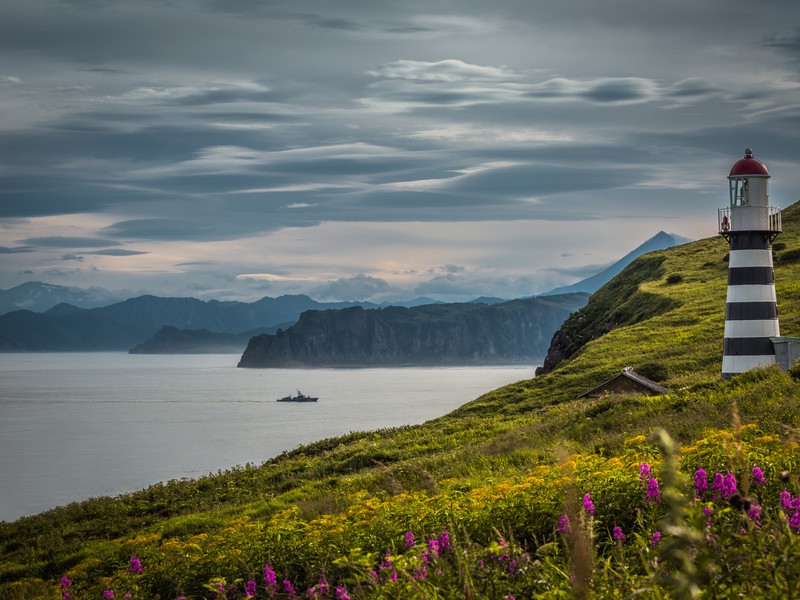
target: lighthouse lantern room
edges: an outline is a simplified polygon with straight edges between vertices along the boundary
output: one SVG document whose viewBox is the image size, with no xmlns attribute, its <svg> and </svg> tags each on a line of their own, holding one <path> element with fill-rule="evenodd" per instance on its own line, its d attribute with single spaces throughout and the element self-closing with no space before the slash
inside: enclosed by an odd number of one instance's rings
<svg viewBox="0 0 800 600">
<path fill-rule="evenodd" d="M 780 337 L 773 267 L 771 243 L 781 231 L 781 209 L 769 206 L 768 184 L 769 174 L 766 165 L 753 156 L 752 150 L 747 148 L 744 157 L 734 164 L 729 175 L 730 202 L 728 207 L 718 209 L 719 232 L 730 245 L 722 372 L 723 379 L 754 368 L 768 366 L 776 362 L 774 339 Z"/>
</svg>

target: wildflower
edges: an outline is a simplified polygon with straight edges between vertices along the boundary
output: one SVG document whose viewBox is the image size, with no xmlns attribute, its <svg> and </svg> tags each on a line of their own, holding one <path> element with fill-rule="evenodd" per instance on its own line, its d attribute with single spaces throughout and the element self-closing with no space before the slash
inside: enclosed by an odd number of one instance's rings
<svg viewBox="0 0 800 600">
<path fill-rule="evenodd" d="M 247 597 L 252 597 L 256 596 L 257 592 L 257 585 L 255 581 L 251 580 L 246 582 L 245 592 Z"/>
<path fill-rule="evenodd" d="M 294 596 L 297 594 L 296 593 L 291 583 L 288 579 L 284 579 L 286 580 L 283 580 L 283 592 L 290 596 Z"/>
<path fill-rule="evenodd" d="M 104 600 L 109 599 L 114 599 L 115 597 L 113 590 L 108 589 L 103 591 L 103 598 Z"/>
<path fill-rule="evenodd" d="M 759 466 L 754 466 L 751 471 L 752 479 L 752 483 L 756 485 L 765 484 L 765 478 L 762 470 Z"/>
<path fill-rule="evenodd" d="M 438 539 L 431 539 L 428 543 L 428 551 L 434 556 L 438 556 L 440 551 Z"/>
<path fill-rule="evenodd" d="M 652 502 L 657 504 L 661 502 L 660 490 L 658 480 L 654 478 L 650 478 L 648 482 L 647 495 L 648 500 Z"/>
<path fill-rule="evenodd" d="M 129 562 L 129 573 L 143 573 L 143 568 L 139 559 L 135 556 L 131 556 Z"/>
<path fill-rule="evenodd" d="M 724 476 L 723 481 L 723 498 L 729 498 L 734 495 L 737 491 L 737 487 L 736 480 L 734 474 L 729 473 Z"/>
<path fill-rule="evenodd" d="M 716 498 L 717 497 L 722 497 L 723 493 L 724 479 L 723 475 L 721 473 L 717 472 L 714 477 L 712 485 L 712 490 Z"/>
<path fill-rule="evenodd" d="M 319 591 L 321 594 L 325 594 L 329 591 L 330 587 L 330 586 L 326 579 L 322 577 L 319 580 L 318 587 Z"/>
<path fill-rule="evenodd" d="M 335 596 L 336 600 L 351 600 L 349 595 L 344 587 L 340 586 L 338 586 L 335 592 Z"/>
<path fill-rule="evenodd" d="M 612 536 L 616 543 L 620 545 L 624 543 L 626 537 L 621 527 L 616 525 L 613 530 Z"/>
<path fill-rule="evenodd" d="M 589 514 L 593 516 L 595 511 L 593 502 L 591 501 L 591 497 L 590 493 L 584 494 L 583 503 L 583 510 Z"/>
<path fill-rule="evenodd" d="M 762 521 L 761 513 L 762 507 L 758 504 L 752 504 L 748 512 L 749 519 L 758 525 L 761 525 Z"/>
<path fill-rule="evenodd" d="M 570 522 L 569 517 L 565 514 L 561 514 L 558 519 L 557 531 L 560 533 L 565 533 L 569 530 L 570 526 Z"/>
<path fill-rule="evenodd" d="M 414 546 L 415 542 L 415 537 L 413 533 L 409 531 L 408 530 L 405 534 L 404 542 L 405 548 L 410 548 Z"/>
<path fill-rule="evenodd" d="M 277 590 L 276 573 L 270 568 L 268 564 L 264 564 L 264 574 L 263 579 L 265 583 L 265 588 L 268 593 L 271 596 L 275 594 Z"/>
<path fill-rule="evenodd" d="M 73 584 L 73 582 L 65 576 L 63 576 L 60 581 L 60 585 L 62 592 L 62 600 L 72 600 L 72 597 L 70 589 Z"/>
<path fill-rule="evenodd" d="M 695 471 L 694 480 L 694 486 L 697 497 L 701 497 L 708 489 L 707 474 L 705 470 L 701 468 Z"/>
<path fill-rule="evenodd" d="M 438 544 L 440 553 L 444 553 L 451 549 L 451 544 L 448 531 L 444 530 L 439 536 L 438 540 Z"/>
<path fill-rule="evenodd" d="M 640 480 L 643 482 L 650 478 L 651 473 L 651 469 L 649 463 L 639 463 L 640 476 Z"/>
<path fill-rule="evenodd" d="M 784 509 L 791 509 L 792 505 L 792 497 L 790 492 L 783 490 L 780 495 L 780 500 L 781 504 Z"/>
<path fill-rule="evenodd" d="M 656 531 L 650 536 L 650 541 L 653 546 L 657 546 L 660 542 L 661 538 L 661 533 L 660 531 Z"/>
</svg>

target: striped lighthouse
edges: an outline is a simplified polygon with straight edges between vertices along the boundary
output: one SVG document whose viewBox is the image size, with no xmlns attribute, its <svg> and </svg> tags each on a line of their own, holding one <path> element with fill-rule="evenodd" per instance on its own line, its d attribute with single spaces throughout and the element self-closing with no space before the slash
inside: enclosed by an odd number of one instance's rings
<svg viewBox="0 0 800 600">
<path fill-rule="evenodd" d="M 766 166 L 753 156 L 752 150 L 747 148 L 744 157 L 734 164 L 729 175 L 730 205 L 718 211 L 719 232 L 730 244 L 728 279 L 723 349 L 722 378 L 727 379 L 734 375 L 755 368 L 775 364 L 776 358 L 772 339 L 780 336 L 775 287 L 771 243 L 781 231 L 780 209 L 769 206 L 768 185 L 769 174 Z"/>
</svg>

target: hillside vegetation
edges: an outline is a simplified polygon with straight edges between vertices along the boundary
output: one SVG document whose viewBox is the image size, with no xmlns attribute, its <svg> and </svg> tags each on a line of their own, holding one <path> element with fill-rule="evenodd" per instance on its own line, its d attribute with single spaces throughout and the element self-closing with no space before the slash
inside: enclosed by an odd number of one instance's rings
<svg viewBox="0 0 800 600">
<path fill-rule="evenodd" d="M 448 415 L 419 426 L 352 434 L 305 446 L 256 466 L 249 465 L 196 480 L 170 482 L 115 499 L 98 498 L 0 526 L 0 598 L 100 598 L 104 597 L 175 598 L 315 597 L 320 598 L 514 598 L 627 597 L 661 598 L 800 597 L 800 445 L 800 367 L 783 374 L 776 368 L 753 371 L 722 382 L 720 378 L 728 246 L 717 237 L 642 256 L 592 297 L 588 305 L 569 319 L 562 330 L 565 352 L 551 373 L 492 391 Z M 774 252 L 782 334 L 800 336 L 800 204 L 784 210 L 784 231 Z M 671 392 L 662 396 L 619 395 L 592 400 L 575 399 L 628 365 L 657 377 Z"/>
</svg>

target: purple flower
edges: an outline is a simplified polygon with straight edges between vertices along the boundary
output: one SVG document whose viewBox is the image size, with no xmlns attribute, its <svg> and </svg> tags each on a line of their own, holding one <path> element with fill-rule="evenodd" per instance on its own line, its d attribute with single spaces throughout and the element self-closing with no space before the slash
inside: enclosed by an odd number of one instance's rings
<svg viewBox="0 0 800 600">
<path fill-rule="evenodd" d="M 270 595 L 274 595 L 277 590 L 276 573 L 265 562 L 264 569 L 264 574 L 263 579 L 265 583 L 265 589 Z"/>
<path fill-rule="evenodd" d="M 694 480 L 694 486 L 696 493 L 696 497 L 701 497 L 708 489 L 707 474 L 705 470 L 701 468 L 695 471 Z"/>
<path fill-rule="evenodd" d="M 759 466 L 754 466 L 751 471 L 753 484 L 756 485 L 765 484 L 765 478 L 762 470 Z"/>
<path fill-rule="evenodd" d="M 717 472 L 714 476 L 712 486 L 712 490 L 716 498 L 717 497 L 723 497 L 724 478 L 721 473 Z"/>
<path fill-rule="evenodd" d="M 639 466 L 640 476 L 640 480 L 643 482 L 650 478 L 651 474 L 651 469 L 649 463 L 640 463 Z"/>
<path fill-rule="evenodd" d="M 595 511 L 593 502 L 591 500 L 591 495 L 592 494 L 588 493 L 584 495 L 583 502 L 583 510 L 589 514 L 594 516 Z"/>
<path fill-rule="evenodd" d="M 624 543 L 626 537 L 621 527 L 616 525 L 613 530 L 612 536 L 616 543 L 620 545 Z"/>
<path fill-rule="evenodd" d="M 762 507 L 758 504 L 753 503 L 748 512 L 749 519 L 759 525 L 761 525 L 762 521 L 761 513 Z"/>
<path fill-rule="evenodd" d="M 286 580 L 283 580 L 283 591 L 290 596 L 294 596 L 297 594 L 296 593 L 291 583 L 288 579 L 284 579 Z"/>
<path fill-rule="evenodd" d="M 65 576 L 63 576 L 60 581 L 60 585 L 61 589 L 67 589 L 71 587 L 73 583 L 72 581 Z"/>
<path fill-rule="evenodd" d="M 647 492 L 647 496 L 648 500 L 652 502 L 657 504 L 661 502 L 660 490 L 658 480 L 654 478 L 650 478 L 648 482 Z"/>
<path fill-rule="evenodd" d="M 660 542 L 661 538 L 661 533 L 660 531 L 656 531 L 650 536 L 650 541 L 653 546 L 657 546 Z"/>
<path fill-rule="evenodd" d="M 560 533 L 565 533 L 569 530 L 570 526 L 570 522 L 569 517 L 565 514 L 561 514 L 558 519 L 557 531 Z"/>
<path fill-rule="evenodd" d="M 137 557 L 131 555 L 129 563 L 129 573 L 143 573 L 143 568 L 140 561 Z"/>
<path fill-rule="evenodd" d="M 800 533 L 800 511 L 794 513 L 791 517 L 788 518 L 788 523 L 791 528 L 796 532 L 794 533 Z"/>
<path fill-rule="evenodd" d="M 723 483 L 723 497 L 727 499 L 734 495 L 737 491 L 737 487 L 736 480 L 734 474 L 729 473 L 724 476 Z"/>
<path fill-rule="evenodd" d="M 257 592 L 257 585 L 255 581 L 251 580 L 246 582 L 245 592 L 248 597 L 252 597 L 256 596 Z"/>
<path fill-rule="evenodd" d="M 439 552 L 443 553 L 451 549 L 451 544 L 448 531 L 444 530 L 439 536 L 438 540 Z"/>
<path fill-rule="evenodd" d="M 415 538 L 414 534 L 410 531 L 405 532 L 404 544 L 405 548 L 410 548 L 414 546 L 415 542 Z"/>
<path fill-rule="evenodd" d="M 115 597 L 113 590 L 108 589 L 103 592 L 103 598 L 104 600 L 109 599 L 114 599 Z"/>
<path fill-rule="evenodd" d="M 335 596 L 336 600 L 351 600 L 349 595 L 344 587 L 340 586 L 338 586 L 335 592 Z"/>
<path fill-rule="evenodd" d="M 428 541 L 428 550 L 432 555 L 437 556 L 439 555 L 439 543 L 438 539 L 432 539 Z"/>
</svg>

